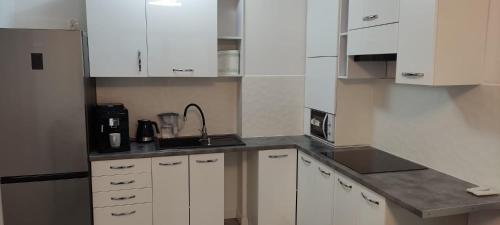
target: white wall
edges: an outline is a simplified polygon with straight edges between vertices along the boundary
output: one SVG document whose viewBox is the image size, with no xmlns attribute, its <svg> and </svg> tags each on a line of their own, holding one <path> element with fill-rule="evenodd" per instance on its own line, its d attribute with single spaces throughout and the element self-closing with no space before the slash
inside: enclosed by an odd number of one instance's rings
<svg viewBox="0 0 500 225">
<path fill-rule="evenodd" d="M 486 185 L 494 187 L 500 190 L 500 62 L 500 0 L 492 0 L 491 4 L 486 55 L 486 73 L 483 80 L 483 84 L 479 86 L 451 87 L 429 87 L 393 84 L 389 81 L 379 81 L 374 84 L 373 145 L 386 151 L 415 161 L 448 174 L 479 185 Z M 471 214 L 468 225 L 500 225 L 500 211 Z"/>
<path fill-rule="evenodd" d="M 22 28 L 45 29 L 70 29 L 71 25 L 70 21 L 75 20 L 79 21 L 83 28 L 84 17 L 83 13 L 84 9 L 84 0 L 0 0 L 0 28 Z"/>
<path fill-rule="evenodd" d="M 304 76 L 270 76 L 247 76 L 243 78 L 241 88 L 242 114 L 242 136 L 247 137 L 270 136 L 299 135 L 303 135 L 304 95 Z"/>
</svg>

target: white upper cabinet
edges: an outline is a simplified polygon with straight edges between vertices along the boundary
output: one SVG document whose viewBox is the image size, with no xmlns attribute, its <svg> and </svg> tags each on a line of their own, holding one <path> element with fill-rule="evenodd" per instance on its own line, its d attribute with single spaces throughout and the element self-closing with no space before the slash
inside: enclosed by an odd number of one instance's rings
<svg viewBox="0 0 500 225">
<path fill-rule="evenodd" d="M 338 22 L 339 18 L 338 14 L 339 8 L 339 0 L 307 0 L 307 57 L 330 56 L 338 56 Z"/>
<path fill-rule="evenodd" d="M 399 0 L 349 0 L 349 22 L 348 26 L 349 30 L 386 24 L 394 23 L 398 22 L 399 12 Z"/>
<path fill-rule="evenodd" d="M 452 1 L 440 0 L 401 0 L 399 30 L 399 37 L 396 82 L 399 83 L 425 85 L 470 85 L 479 84 L 484 67 L 484 55 L 486 40 L 489 0 L 472 1 L 468 0 L 456 0 Z"/>
<path fill-rule="evenodd" d="M 305 105 L 306 107 L 330 113 L 331 114 L 335 114 L 336 85 L 337 63 L 337 57 L 320 57 L 316 58 L 307 58 L 306 61 L 305 90 Z"/>
<path fill-rule="evenodd" d="M 170 1 L 160 0 L 147 0 L 147 35 L 149 51 L 149 76 L 155 76 L 168 77 L 185 76 L 206 77 L 217 76 L 217 0 L 174 0 Z"/>
<path fill-rule="evenodd" d="M 91 76 L 96 77 L 140 77 L 147 76 L 148 68 L 148 56 L 146 40 L 146 25 L 145 4 L 145 0 L 130 0 L 126 1 L 118 0 L 87 0 L 86 5 L 90 71 Z"/>
</svg>

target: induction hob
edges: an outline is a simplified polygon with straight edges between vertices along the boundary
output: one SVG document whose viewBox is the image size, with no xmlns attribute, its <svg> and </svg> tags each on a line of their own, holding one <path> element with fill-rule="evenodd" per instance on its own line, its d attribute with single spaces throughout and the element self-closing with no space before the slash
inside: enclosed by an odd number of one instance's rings
<svg viewBox="0 0 500 225">
<path fill-rule="evenodd" d="M 325 156 L 333 158 L 333 160 L 361 174 L 367 174 L 391 172 L 396 172 L 418 170 L 423 170 L 427 168 L 418 164 L 371 147 L 362 147 L 354 150 L 339 150 L 322 153 Z"/>
</svg>

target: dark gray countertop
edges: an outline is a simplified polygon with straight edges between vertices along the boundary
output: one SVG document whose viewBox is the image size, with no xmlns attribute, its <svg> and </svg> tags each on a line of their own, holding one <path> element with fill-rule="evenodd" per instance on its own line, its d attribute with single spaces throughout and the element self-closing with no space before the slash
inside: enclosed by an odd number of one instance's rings
<svg viewBox="0 0 500 225">
<path fill-rule="evenodd" d="M 431 169 L 415 171 L 383 173 L 362 175 L 336 162 L 331 159 L 319 153 L 330 150 L 336 151 L 341 148 L 334 148 L 306 136 L 284 136 L 280 137 L 243 138 L 246 146 L 194 149 L 156 150 L 155 144 L 142 144 L 132 143 L 131 150 L 127 152 L 103 154 L 97 153 L 91 153 L 89 157 L 90 161 L 110 160 L 179 155 L 247 151 L 252 151 L 291 148 L 297 148 L 321 162 L 331 167 L 346 176 L 367 187 L 391 201 L 417 215 L 422 218 L 430 218 L 455 215 L 490 209 L 500 209 L 500 196 L 478 197 L 468 194 L 465 190 L 475 185 Z M 356 147 L 351 147 L 347 149 L 356 149 Z"/>
</svg>

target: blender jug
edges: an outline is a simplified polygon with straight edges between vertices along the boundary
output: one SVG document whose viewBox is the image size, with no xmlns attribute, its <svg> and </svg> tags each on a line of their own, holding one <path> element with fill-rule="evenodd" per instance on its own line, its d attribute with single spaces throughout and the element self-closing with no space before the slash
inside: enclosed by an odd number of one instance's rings
<svg viewBox="0 0 500 225">
<path fill-rule="evenodd" d="M 179 114 L 177 113 L 163 113 L 158 115 L 158 116 L 160 120 L 160 128 L 161 138 L 172 138 L 177 137 L 177 136 L 179 132 Z"/>
</svg>

